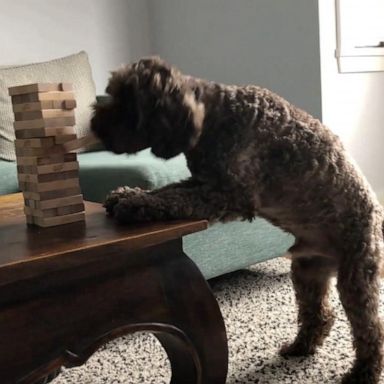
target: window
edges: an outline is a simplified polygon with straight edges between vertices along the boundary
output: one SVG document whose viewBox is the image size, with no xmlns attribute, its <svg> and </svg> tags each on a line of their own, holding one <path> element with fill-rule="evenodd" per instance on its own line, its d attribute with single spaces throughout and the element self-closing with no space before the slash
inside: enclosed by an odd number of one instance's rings
<svg viewBox="0 0 384 384">
<path fill-rule="evenodd" d="M 338 62 L 339 72 L 357 72 L 384 71 L 384 0 L 336 0 L 337 43 L 336 55 Z"/>
</svg>

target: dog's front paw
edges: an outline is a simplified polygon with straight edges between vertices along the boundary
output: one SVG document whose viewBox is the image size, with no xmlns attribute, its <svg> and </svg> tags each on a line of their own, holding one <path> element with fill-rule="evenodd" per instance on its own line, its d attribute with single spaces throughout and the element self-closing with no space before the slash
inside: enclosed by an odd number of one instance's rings
<svg viewBox="0 0 384 384">
<path fill-rule="evenodd" d="M 129 198 L 142 193 L 146 193 L 143 190 L 137 187 L 135 188 L 131 188 L 126 186 L 122 186 L 110 192 L 106 197 L 105 201 L 103 205 L 109 215 L 113 215 L 114 213 L 115 206 L 119 203 L 119 200 L 123 198 Z"/>
<path fill-rule="evenodd" d="M 116 220 L 120 223 L 125 224 L 135 223 L 146 222 L 157 220 L 164 218 L 164 212 L 161 208 L 159 203 L 156 198 L 150 195 L 144 193 L 140 193 L 133 196 L 126 198 L 119 199 L 118 203 L 114 206 L 113 211 L 113 215 Z"/>
</svg>

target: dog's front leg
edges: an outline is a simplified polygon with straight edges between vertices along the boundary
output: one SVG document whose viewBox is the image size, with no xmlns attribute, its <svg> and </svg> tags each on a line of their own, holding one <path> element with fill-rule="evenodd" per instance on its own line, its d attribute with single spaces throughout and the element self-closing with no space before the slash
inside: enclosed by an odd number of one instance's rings
<svg viewBox="0 0 384 384">
<path fill-rule="evenodd" d="M 146 191 L 141 189 L 137 187 L 133 188 L 126 186 L 121 186 L 114 190 L 113 190 L 107 195 L 103 205 L 109 215 L 113 215 L 115 206 L 118 204 L 120 199 L 127 198 L 131 198 L 136 195 L 146 192 Z"/>
<path fill-rule="evenodd" d="M 204 185 L 186 186 L 183 184 L 175 184 L 165 189 L 152 192 L 137 191 L 125 197 L 120 198 L 117 204 L 114 205 L 112 214 L 118 222 L 125 223 L 142 222 L 179 219 L 206 219 L 210 221 L 216 221 L 228 215 L 228 196 L 221 191 L 215 190 L 208 186 Z"/>
<path fill-rule="evenodd" d="M 105 200 L 103 206 L 105 207 L 108 214 L 113 215 L 114 207 L 118 204 L 120 199 L 124 199 L 125 198 L 130 199 L 134 196 L 144 193 L 149 193 L 152 195 L 162 193 L 167 190 L 179 188 L 189 188 L 195 186 L 199 184 L 196 180 L 192 178 L 188 178 L 179 182 L 171 184 L 166 185 L 158 189 L 152 190 L 144 190 L 138 187 L 132 188 L 127 186 L 123 186 L 119 187 L 114 190 L 110 191 Z"/>
</svg>

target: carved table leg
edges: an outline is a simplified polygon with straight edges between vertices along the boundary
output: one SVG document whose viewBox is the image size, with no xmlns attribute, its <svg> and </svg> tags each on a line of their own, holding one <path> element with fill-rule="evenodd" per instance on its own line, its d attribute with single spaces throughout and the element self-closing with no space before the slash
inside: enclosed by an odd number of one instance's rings
<svg viewBox="0 0 384 384">
<path fill-rule="evenodd" d="M 116 337 L 132 332 L 146 330 L 153 332 L 166 350 L 172 366 L 172 384 L 224 384 L 227 372 L 227 345 L 224 323 L 217 303 L 201 273 L 190 259 L 182 252 L 181 239 L 126 255 L 128 251 L 118 245 L 109 247 L 103 262 L 96 262 L 85 267 L 49 274 L 44 281 L 25 281 L 2 289 L 0 293 L 0 366 L 2 384 L 13 383 L 37 383 L 48 374 L 63 365 L 68 367 L 83 364 L 100 345 Z"/>
<path fill-rule="evenodd" d="M 59 369 L 56 370 L 52 372 L 48 375 L 38 381 L 37 380 L 37 384 L 47 384 L 49 383 L 58 376 L 60 375 L 61 371 L 60 367 Z"/>
</svg>

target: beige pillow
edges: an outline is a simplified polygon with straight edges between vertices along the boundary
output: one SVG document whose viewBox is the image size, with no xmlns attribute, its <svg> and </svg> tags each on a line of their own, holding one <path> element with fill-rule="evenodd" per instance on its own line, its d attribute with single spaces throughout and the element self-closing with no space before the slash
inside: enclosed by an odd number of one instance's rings
<svg viewBox="0 0 384 384">
<path fill-rule="evenodd" d="M 41 63 L 36 63 L 12 67 L 0 68 L 0 160 L 16 160 L 13 142 L 15 138 L 13 124 L 13 115 L 11 103 L 11 99 L 8 94 L 8 87 L 37 82 L 68 82 L 73 84 L 77 105 L 75 112 L 76 116 L 76 130 L 79 137 L 83 136 L 89 132 L 89 123 L 91 115 L 91 110 L 90 105 L 95 101 L 96 95 L 95 87 L 87 54 L 83 51 L 76 54 L 61 58 Z"/>
</svg>

